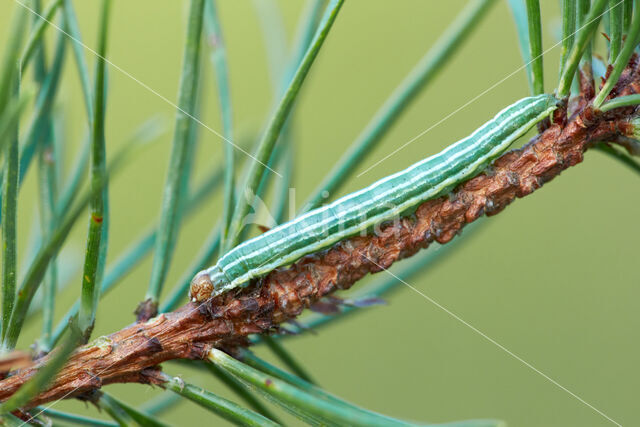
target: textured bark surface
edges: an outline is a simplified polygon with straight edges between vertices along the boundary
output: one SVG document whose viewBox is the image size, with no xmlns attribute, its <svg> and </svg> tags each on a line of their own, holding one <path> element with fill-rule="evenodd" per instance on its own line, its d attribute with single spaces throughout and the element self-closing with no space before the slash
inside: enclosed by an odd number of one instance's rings
<svg viewBox="0 0 640 427">
<path fill-rule="evenodd" d="M 411 256 L 434 241 L 445 244 L 457 235 L 465 225 L 484 215 L 495 215 L 517 198 L 530 194 L 564 170 L 581 162 L 585 151 L 596 141 L 611 141 L 632 149 L 633 126 L 628 122 L 636 108 L 623 108 L 604 114 L 594 111 L 587 102 L 593 95 L 593 84 L 583 77 L 581 87 L 588 97 L 579 97 L 570 103 L 570 110 L 575 112 L 567 119 L 564 110 L 557 110 L 553 124 L 521 149 L 510 151 L 497 160 L 490 170 L 462 184 L 448 196 L 424 203 L 411 216 L 381 225 L 372 235 L 349 238 L 324 251 L 303 258 L 290 267 L 278 269 L 246 288 L 227 293 L 202 304 L 190 303 L 174 312 L 162 314 L 144 323 L 133 324 L 107 337 L 103 337 L 77 350 L 49 389 L 30 402 L 29 407 L 58 399 L 84 395 L 106 384 L 120 382 L 159 383 L 158 366 L 164 361 L 181 358 L 197 359 L 204 357 L 211 347 L 224 348 L 247 345 L 247 335 L 272 331 L 280 324 L 299 315 L 303 310 L 336 290 L 349 288 L 366 274 L 381 271 L 397 260 Z M 14 372 L 0 383 L 0 400 L 6 400 L 46 361 L 45 357 L 32 366 Z M 640 88 L 635 58 L 624 73 L 612 96 L 619 96 L 638 92 Z"/>
</svg>

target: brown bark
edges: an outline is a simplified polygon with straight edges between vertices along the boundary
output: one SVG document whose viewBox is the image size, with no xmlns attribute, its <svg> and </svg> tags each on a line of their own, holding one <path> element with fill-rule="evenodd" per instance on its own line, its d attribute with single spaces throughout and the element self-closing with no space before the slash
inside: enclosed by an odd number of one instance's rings
<svg viewBox="0 0 640 427">
<path fill-rule="evenodd" d="M 600 141 L 618 142 L 627 147 L 634 130 L 629 120 L 636 110 L 632 107 L 619 109 L 606 114 L 595 111 L 584 96 L 571 102 L 572 117 L 566 118 L 563 110 L 555 112 L 555 123 L 521 149 L 510 151 L 494 162 L 490 170 L 462 184 L 448 196 L 423 203 L 412 216 L 384 224 L 371 235 L 349 238 L 324 251 L 306 256 L 291 266 L 274 271 L 247 288 L 228 293 L 202 304 L 190 303 L 174 312 L 162 314 L 144 323 L 133 324 L 107 337 L 103 337 L 77 350 L 49 389 L 30 402 L 30 407 L 58 399 L 84 395 L 107 384 L 119 382 L 158 383 L 157 368 L 164 361 L 181 358 L 196 359 L 204 357 L 211 347 L 226 348 L 248 344 L 247 335 L 273 331 L 278 325 L 299 315 L 303 310 L 336 290 L 349 288 L 366 274 L 380 271 L 400 259 L 408 257 L 433 242 L 446 243 L 458 234 L 465 225 L 484 215 L 495 215 L 517 198 L 530 194 L 564 170 L 581 162 L 585 151 L 594 143 Z M 33 366 L 14 372 L 0 383 L 0 400 L 6 400 L 46 361 L 46 356 Z M 634 59 L 621 78 L 614 92 L 616 96 L 637 93 L 640 86 Z"/>
</svg>

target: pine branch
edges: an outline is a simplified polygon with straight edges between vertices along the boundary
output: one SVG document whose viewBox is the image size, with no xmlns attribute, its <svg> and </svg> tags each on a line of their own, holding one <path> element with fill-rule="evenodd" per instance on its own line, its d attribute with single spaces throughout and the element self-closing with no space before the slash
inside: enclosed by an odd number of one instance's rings
<svg viewBox="0 0 640 427">
<path fill-rule="evenodd" d="M 494 163 L 491 173 L 484 173 L 462 184 L 450 196 L 424 202 L 411 217 L 384 225 L 377 234 L 350 238 L 325 251 L 304 257 L 288 268 L 274 271 L 249 287 L 223 294 L 201 305 L 190 303 L 173 312 L 163 314 L 146 322 L 129 326 L 107 337 L 103 337 L 77 350 L 50 388 L 33 399 L 27 406 L 31 407 L 58 399 L 82 396 L 107 384 L 131 382 L 161 384 L 166 380 L 156 367 L 162 362 L 173 359 L 204 359 L 211 348 L 231 350 L 248 344 L 247 335 L 272 332 L 279 324 L 296 317 L 306 308 L 337 290 L 347 289 L 367 274 L 381 271 L 400 259 L 408 257 L 435 241 L 443 244 L 454 238 L 465 225 L 484 215 L 495 215 L 517 198 L 530 194 L 568 168 L 581 163 L 585 151 L 603 140 L 627 146 L 637 127 L 631 122 L 635 107 L 622 107 L 604 113 L 591 107 L 591 99 L 580 98 L 576 103 L 579 108 L 565 125 L 563 111 L 556 113 L 556 122 L 522 148 L 508 152 Z M 0 382 L 0 400 L 6 400 L 48 360 L 47 356 L 28 368 L 19 370 Z M 630 65 L 622 74 L 616 87 L 620 97 L 640 92 L 640 71 L 635 56 Z"/>
</svg>

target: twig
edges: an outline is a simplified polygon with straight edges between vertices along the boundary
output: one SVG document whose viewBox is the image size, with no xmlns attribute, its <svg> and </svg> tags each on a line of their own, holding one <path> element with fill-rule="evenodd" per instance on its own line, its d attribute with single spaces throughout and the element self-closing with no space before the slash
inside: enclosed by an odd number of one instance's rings
<svg viewBox="0 0 640 427">
<path fill-rule="evenodd" d="M 387 268 L 397 260 L 408 257 L 435 241 L 441 244 L 449 242 L 469 223 L 484 215 L 496 215 L 517 198 L 527 196 L 568 168 L 581 162 L 585 151 L 601 140 L 626 145 L 635 127 L 630 121 L 635 107 L 620 108 L 606 113 L 595 110 L 589 103 L 573 114 L 565 126 L 561 119 L 520 149 L 510 151 L 495 161 L 491 170 L 463 183 L 448 196 L 425 202 L 411 216 L 382 225 L 376 233 L 347 239 L 322 252 L 306 256 L 289 267 L 276 270 L 246 288 L 228 292 L 202 304 L 190 303 L 173 312 L 163 314 L 146 322 L 132 325 L 77 350 L 50 388 L 32 400 L 27 406 L 31 407 L 62 398 L 69 398 L 93 391 L 107 384 L 132 382 L 158 384 L 166 381 L 157 368 L 160 363 L 173 359 L 203 359 L 211 348 L 230 350 L 248 344 L 247 335 L 272 332 L 279 324 L 296 317 L 306 308 L 335 291 L 347 289 L 366 275 Z M 0 383 L 0 400 L 6 400 L 47 361 L 46 356 L 33 366 L 14 372 Z M 618 84 L 620 96 L 640 92 L 640 74 L 634 61 L 631 68 L 625 70 Z"/>
</svg>

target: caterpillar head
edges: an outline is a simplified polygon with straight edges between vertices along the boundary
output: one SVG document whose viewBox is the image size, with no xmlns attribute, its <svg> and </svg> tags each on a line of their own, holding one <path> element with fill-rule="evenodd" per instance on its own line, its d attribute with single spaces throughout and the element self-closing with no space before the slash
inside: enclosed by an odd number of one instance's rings
<svg viewBox="0 0 640 427">
<path fill-rule="evenodd" d="M 192 280 L 190 285 L 189 298 L 194 302 L 203 302 L 211 297 L 215 289 L 213 283 L 210 278 L 209 274 L 206 269 L 196 274 Z"/>
<path fill-rule="evenodd" d="M 222 293 L 229 288 L 228 280 L 226 276 L 218 266 L 214 266 L 208 269 L 203 270 L 196 274 L 192 280 L 190 286 L 189 297 L 194 302 L 203 302 Z"/>
</svg>

